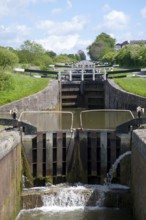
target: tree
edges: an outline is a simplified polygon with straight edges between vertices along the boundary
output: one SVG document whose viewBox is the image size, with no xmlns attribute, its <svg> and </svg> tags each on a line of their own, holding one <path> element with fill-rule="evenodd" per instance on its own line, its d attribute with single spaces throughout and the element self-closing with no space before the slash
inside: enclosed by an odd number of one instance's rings
<svg viewBox="0 0 146 220">
<path fill-rule="evenodd" d="M 67 54 L 59 54 L 61 55 L 57 55 L 54 59 L 54 60 L 56 63 L 60 63 L 69 64 L 70 63 L 70 59 Z"/>
<path fill-rule="evenodd" d="M 16 56 L 15 52 L 10 51 L 9 49 L 3 48 L 1 46 L 0 51 L 0 66 L 3 70 L 4 69 L 9 66 L 13 67 L 17 62 L 18 64 L 18 59 L 19 61 L 17 54 Z"/>
<path fill-rule="evenodd" d="M 46 51 L 46 53 L 49 57 L 54 58 L 57 54 L 55 52 L 51 51 Z"/>
<path fill-rule="evenodd" d="M 117 51 L 113 50 L 109 50 L 111 51 L 106 51 L 106 52 L 103 56 L 101 60 L 103 62 L 107 62 L 112 65 L 115 63 L 115 57 L 117 53 Z"/>
<path fill-rule="evenodd" d="M 33 41 L 30 41 L 28 40 L 26 41 L 22 44 L 20 48 L 21 48 L 19 52 L 18 50 L 18 55 L 20 59 L 20 62 L 25 63 L 30 63 L 34 64 L 36 57 L 38 61 L 38 56 L 39 58 L 41 54 L 42 56 L 45 52 L 45 49 L 42 47 L 43 46 Z"/>
<path fill-rule="evenodd" d="M 115 45 L 115 39 L 113 38 L 109 35 L 105 33 L 101 33 L 101 34 L 97 36 L 95 40 L 92 44 L 88 46 L 87 51 L 88 49 L 88 55 L 89 55 L 91 59 L 96 61 L 100 59 L 100 58 L 104 56 L 107 49 L 113 49 Z"/>
<path fill-rule="evenodd" d="M 82 60 L 86 60 L 86 56 L 84 52 L 85 51 L 79 50 L 78 49 L 78 53 L 77 53 L 81 61 Z"/>
<path fill-rule="evenodd" d="M 132 68 L 130 67 L 145 67 L 146 65 L 146 45 L 142 44 L 130 44 L 126 46 L 119 50 L 116 56 L 115 57 L 117 64 L 118 62 L 120 66 L 128 67 Z"/>
<path fill-rule="evenodd" d="M 79 56 L 76 54 L 59 54 L 61 55 L 56 55 L 58 56 L 54 57 L 53 61 L 54 59 L 54 63 L 59 63 L 70 64 L 74 62 L 76 62 L 80 60 Z"/>
<path fill-rule="evenodd" d="M 80 61 L 80 58 L 78 54 L 68 54 L 69 60 L 70 58 L 70 63 L 74 63 Z"/>
<path fill-rule="evenodd" d="M 43 48 L 41 44 L 35 43 L 37 42 L 27 40 L 27 41 L 24 42 L 21 46 L 21 50 L 25 50 L 31 52 L 33 54 L 37 54 L 35 53 L 40 54 L 44 54 L 45 53 L 45 49 Z"/>
<path fill-rule="evenodd" d="M 36 66 L 40 66 L 40 68 L 44 70 L 48 70 L 49 69 L 49 65 L 52 64 L 53 64 L 53 62 L 52 58 L 47 55 L 48 54 L 45 54 L 41 55 L 40 56 L 38 55 L 34 61 L 34 63 Z"/>
</svg>

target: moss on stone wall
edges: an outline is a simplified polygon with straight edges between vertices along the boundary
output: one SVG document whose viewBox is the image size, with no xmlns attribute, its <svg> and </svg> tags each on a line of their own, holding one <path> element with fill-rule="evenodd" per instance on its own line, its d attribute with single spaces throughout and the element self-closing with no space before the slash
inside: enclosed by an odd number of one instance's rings
<svg viewBox="0 0 146 220">
<path fill-rule="evenodd" d="M 25 154 L 23 144 L 21 148 L 22 162 L 22 172 L 24 176 L 26 181 L 25 182 L 26 186 L 25 184 L 25 187 L 29 187 L 33 186 L 33 179 L 29 166 L 27 159 Z"/>
</svg>

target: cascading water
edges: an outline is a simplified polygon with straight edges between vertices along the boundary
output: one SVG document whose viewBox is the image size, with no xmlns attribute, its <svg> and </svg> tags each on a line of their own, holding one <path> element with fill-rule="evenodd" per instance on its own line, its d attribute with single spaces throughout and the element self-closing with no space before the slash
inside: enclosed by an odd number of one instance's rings
<svg viewBox="0 0 146 220">
<path fill-rule="evenodd" d="M 128 151 L 124 153 L 118 157 L 112 166 L 107 174 L 106 178 L 105 179 L 105 184 L 109 185 L 110 184 L 111 184 L 113 177 L 114 174 L 116 170 L 118 165 L 122 159 L 129 155 L 131 155 L 131 151 Z"/>
<path fill-rule="evenodd" d="M 25 202 L 25 200 L 27 204 L 28 199 L 30 202 L 30 197 L 36 195 L 36 198 L 39 194 L 40 195 L 42 202 L 42 206 L 45 207 L 67 207 L 65 208 L 74 207 L 84 207 L 89 206 L 100 207 L 104 205 L 105 192 L 109 190 L 107 186 L 97 185 L 78 185 L 70 186 L 67 184 L 59 184 L 57 185 L 53 185 L 49 187 L 39 188 L 24 189 L 23 198 L 24 208 L 29 208 Z M 34 203 L 34 207 L 37 207 L 37 204 L 35 200 Z"/>
<path fill-rule="evenodd" d="M 88 195 L 84 194 L 82 190 L 79 190 L 79 188 L 76 189 L 72 187 L 71 188 L 67 189 L 69 188 L 58 189 L 58 191 L 54 193 L 56 194 L 44 195 L 42 197 L 43 205 L 48 207 L 51 206 L 68 207 L 85 206 L 89 192 Z"/>
<path fill-rule="evenodd" d="M 126 220 L 131 220 L 130 215 L 128 210 L 126 211 L 121 210 L 119 206 L 118 209 L 113 209 L 113 204 L 110 206 L 106 206 L 111 199 L 112 187 L 109 188 L 107 185 L 85 185 L 77 184 L 73 186 L 69 186 L 68 184 L 57 184 L 59 185 L 54 185 L 47 187 L 36 187 L 28 189 L 24 189 L 24 193 L 29 196 L 27 201 L 30 205 L 32 201 L 34 201 L 34 208 L 32 209 L 24 207 L 24 208 L 19 214 L 16 220 L 28 220 L 26 219 L 33 220 L 57 220 L 55 219 L 63 220 L 91 220 L 95 219 L 108 220 L 118 219 L 121 220 L 125 219 Z M 119 189 L 119 193 L 122 191 L 121 195 L 123 195 L 124 191 L 127 199 L 127 193 L 128 187 L 116 184 L 112 184 L 115 191 L 116 188 L 116 194 Z M 38 202 L 39 200 L 38 196 L 40 194 L 42 202 L 42 206 L 37 207 Z M 117 205 L 117 197 L 113 191 L 112 197 L 112 201 L 116 201 Z M 36 198 L 35 202 L 32 197 Z M 109 194 L 109 199 L 107 198 Z M 120 202 L 122 197 L 120 197 Z M 123 206 L 123 199 L 122 204 Z M 24 203 L 24 197 L 23 200 Z M 112 209 L 109 208 L 112 207 Z"/>
</svg>

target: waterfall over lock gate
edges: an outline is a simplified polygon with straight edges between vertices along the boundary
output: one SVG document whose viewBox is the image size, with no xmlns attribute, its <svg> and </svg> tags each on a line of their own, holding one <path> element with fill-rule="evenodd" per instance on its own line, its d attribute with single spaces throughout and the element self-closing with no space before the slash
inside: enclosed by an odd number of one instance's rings
<svg viewBox="0 0 146 220">
<path fill-rule="evenodd" d="M 42 190 L 42 187 L 38 188 L 35 187 L 31 189 L 27 190 L 24 189 L 23 196 L 23 208 L 25 209 L 36 208 L 42 207 L 50 210 L 51 209 L 67 209 L 90 208 L 88 207 L 96 208 L 115 206 L 120 206 L 120 203 L 117 203 L 117 199 L 122 202 L 122 205 L 125 199 L 125 195 L 129 192 L 129 188 L 126 186 L 119 185 L 117 184 L 113 184 L 109 187 L 108 185 L 81 185 L 69 186 L 66 184 L 60 185 L 62 184 L 57 184 L 59 185 L 53 185 L 49 187 L 44 187 Z M 112 197 L 112 202 L 111 200 Z M 31 208 L 30 206 L 31 203 Z"/>
</svg>

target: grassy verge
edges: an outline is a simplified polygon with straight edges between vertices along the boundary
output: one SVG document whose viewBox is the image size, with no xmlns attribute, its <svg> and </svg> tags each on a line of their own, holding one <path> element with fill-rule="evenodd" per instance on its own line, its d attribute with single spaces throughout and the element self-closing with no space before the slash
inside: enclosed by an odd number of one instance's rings
<svg viewBox="0 0 146 220">
<path fill-rule="evenodd" d="M 2 91 L 0 91 L 0 105 L 3 105 L 13 101 L 15 101 L 27 96 L 31 95 L 45 88 L 48 84 L 50 79 L 46 78 L 35 78 L 23 75 L 15 74 L 10 74 L 11 80 L 11 86 Z"/>
<path fill-rule="evenodd" d="M 131 78 L 122 78 L 114 79 L 115 82 L 123 89 L 128 92 L 130 92 L 141 96 L 146 97 L 146 79 L 144 78 L 133 77 Z"/>
</svg>

